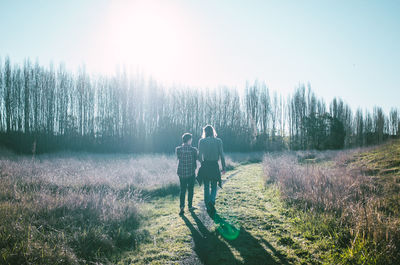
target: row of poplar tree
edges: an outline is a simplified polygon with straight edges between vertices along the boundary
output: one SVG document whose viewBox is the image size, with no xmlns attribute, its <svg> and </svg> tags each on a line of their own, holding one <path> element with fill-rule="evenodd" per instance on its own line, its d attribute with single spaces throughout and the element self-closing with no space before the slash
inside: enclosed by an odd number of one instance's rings
<svg viewBox="0 0 400 265">
<path fill-rule="evenodd" d="M 309 86 L 300 85 L 291 95 L 283 96 L 269 90 L 264 82 L 247 83 L 244 90 L 224 87 L 213 89 L 198 89 L 183 87 L 166 87 L 149 78 L 121 71 L 112 76 L 90 75 L 83 68 L 75 73 L 69 71 L 62 65 L 45 67 L 27 60 L 21 65 L 11 63 L 8 57 L 0 63 L 0 142 L 7 147 L 22 153 L 68 150 L 98 152 L 171 152 L 179 142 L 183 132 L 192 132 L 195 142 L 200 138 L 202 127 L 207 124 L 214 125 L 219 135 L 224 141 L 224 148 L 228 151 L 271 151 L 287 149 L 298 150 L 312 149 L 325 150 L 369 145 L 379 143 L 390 137 L 399 137 L 400 114 L 394 107 L 387 116 L 380 107 L 375 107 L 372 112 L 359 109 L 353 112 L 349 106 L 340 99 L 335 99 L 328 104 L 322 98 L 317 98 Z"/>
</svg>

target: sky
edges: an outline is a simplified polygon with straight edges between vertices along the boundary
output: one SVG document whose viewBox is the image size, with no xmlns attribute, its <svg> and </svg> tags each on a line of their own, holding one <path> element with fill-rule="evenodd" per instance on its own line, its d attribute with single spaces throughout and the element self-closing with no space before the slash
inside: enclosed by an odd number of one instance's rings
<svg viewBox="0 0 400 265">
<path fill-rule="evenodd" d="M 14 63 L 22 63 L 26 57 L 45 65 L 63 63 L 73 72 L 84 64 L 87 71 L 92 73 L 113 74 L 120 65 L 143 72 L 168 86 L 176 84 L 197 88 L 227 86 L 243 89 L 247 81 L 265 81 L 269 88 L 284 94 L 290 93 L 301 84 L 309 84 L 319 97 L 329 101 L 334 97 L 341 97 L 355 109 L 359 107 L 370 109 L 374 106 L 382 106 L 386 112 L 392 107 L 400 107 L 400 15 L 400 1 L 394 0 L 302 0 L 274 0 L 200 0 L 63 0 L 0 0 L 0 57 L 9 56 Z"/>
</svg>

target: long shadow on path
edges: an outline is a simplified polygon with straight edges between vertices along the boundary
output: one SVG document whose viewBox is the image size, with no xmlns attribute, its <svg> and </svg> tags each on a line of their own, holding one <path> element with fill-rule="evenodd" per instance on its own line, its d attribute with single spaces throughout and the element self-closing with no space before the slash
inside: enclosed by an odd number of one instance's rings
<svg viewBox="0 0 400 265">
<path fill-rule="evenodd" d="M 202 264 L 210 265 L 217 264 L 255 264 L 259 265 L 268 264 L 274 265 L 275 264 L 289 264 L 284 257 L 277 252 L 270 244 L 265 245 L 280 259 L 277 262 L 265 249 L 261 244 L 259 240 L 255 238 L 248 232 L 245 229 L 241 228 L 239 237 L 231 241 L 222 241 L 216 233 L 211 233 L 195 213 L 190 213 L 196 223 L 198 230 L 194 226 L 187 217 L 183 216 L 181 217 L 192 234 L 194 245 L 194 250 L 199 259 Z M 236 259 L 229 247 L 227 243 L 238 251 L 243 259 L 243 262 Z M 214 215 L 209 217 L 215 217 Z"/>
<path fill-rule="evenodd" d="M 197 230 L 187 217 L 181 216 L 186 225 L 191 231 L 194 244 L 194 250 L 200 260 L 202 264 L 208 265 L 221 264 L 240 264 L 235 258 L 227 245 L 222 241 L 214 234 L 209 232 L 209 230 L 207 229 L 196 215 L 195 213 L 192 213 L 192 217 L 193 217 L 200 231 Z"/>
<path fill-rule="evenodd" d="M 241 228 L 239 237 L 235 240 L 229 241 L 227 242 L 238 251 L 244 260 L 244 264 L 272 264 L 270 265 L 277 264 L 283 264 L 287 265 L 289 264 L 282 256 L 278 256 L 279 260 L 280 261 L 276 261 L 265 249 L 260 243 L 260 241 L 252 236 L 250 233 L 243 228 Z M 273 253 L 276 254 L 278 253 Z"/>
<path fill-rule="evenodd" d="M 260 243 L 260 240 L 256 238 L 250 233 L 242 227 L 239 235 L 235 240 L 227 240 L 228 244 L 237 250 L 240 254 L 244 261 L 244 264 L 269 264 L 273 265 L 276 264 L 280 264 L 289 265 L 288 261 L 277 251 L 270 244 L 265 241 L 267 247 L 278 257 L 279 261 L 273 258 Z M 215 220 L 218 219 L 224 219 L 216 212 L 210 215 L 210 217 Z"/>
</svg>

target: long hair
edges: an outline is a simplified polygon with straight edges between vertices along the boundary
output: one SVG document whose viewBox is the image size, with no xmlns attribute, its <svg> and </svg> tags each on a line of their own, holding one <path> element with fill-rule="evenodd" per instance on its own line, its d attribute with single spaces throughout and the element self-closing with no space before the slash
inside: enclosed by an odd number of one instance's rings
<svg viewBox="0 0 400 265">
<path fill-rule="evenodd" d="M 202 138 L 211 137 L 216 137 L 217 135 L 216 131 L 212 125 L 206 125 L 203 129 Z"/>
</svg>

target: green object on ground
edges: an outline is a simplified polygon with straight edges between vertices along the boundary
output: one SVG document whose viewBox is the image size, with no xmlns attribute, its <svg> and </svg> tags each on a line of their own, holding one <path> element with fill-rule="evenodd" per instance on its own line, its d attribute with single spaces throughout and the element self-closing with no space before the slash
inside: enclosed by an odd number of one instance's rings
<svg viewBox="0 0 400 265">
<path fill-rule="evenodd" d="M 237 224 L 232 224 L 220 216 L 216 213 L 214 217 L 214 221 L 217 226 L 217 230 L 225 239 L 230 240 L 234 240 L 239 236 L 240 232 L 240 226 Z"/>
</svg>

